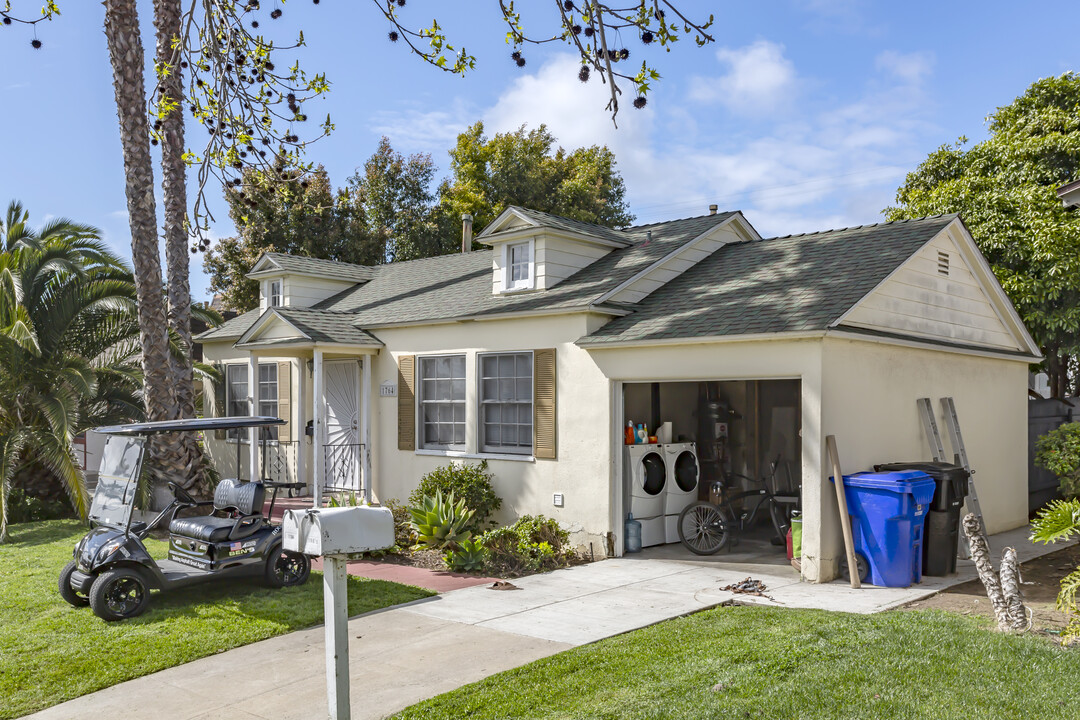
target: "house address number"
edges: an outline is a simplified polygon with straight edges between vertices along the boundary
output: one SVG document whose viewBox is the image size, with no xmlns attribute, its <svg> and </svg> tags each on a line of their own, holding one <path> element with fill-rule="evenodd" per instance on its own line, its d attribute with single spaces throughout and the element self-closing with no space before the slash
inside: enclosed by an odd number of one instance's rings
<svg viewBox="0 0 1080 720">
<path fill-rule="evenodd" d="M 387 381 L 380 384 L 380 397 L 397 397 L 397 384 L 391 381 Z"/>
</svg>

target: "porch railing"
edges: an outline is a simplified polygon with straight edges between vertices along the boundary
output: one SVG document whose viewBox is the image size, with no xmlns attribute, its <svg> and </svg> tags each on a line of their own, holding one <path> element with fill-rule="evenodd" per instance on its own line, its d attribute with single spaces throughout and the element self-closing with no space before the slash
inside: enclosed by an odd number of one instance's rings
<svg viewBox="0 0 1080 720">
<path fill-rule="evenodd" d="M 274 441 L 263 444 L 259 450 L 259 465 L 262 477 L 276 482 L 287 483 L 297 482 L 301 480 L 298 474 L 298 458 L 300 447 L 299 441 L 282 442 Z M 235 477 L 247 480 L 249 474 L 249 458 L 248 447 L 244 443 L 238 458 L 235 447 L 231 442 L 224 452 L 215 457 L 215 464 L 222 477 Z"/>
<path fill-rule="evenodd" d="M 362 492 L 365 480 L 362 476 L 362 454 L 364 450 L 364 444 L 328 444 L 323 446 L 323 489 L 328 492 Z"/>
</svg>

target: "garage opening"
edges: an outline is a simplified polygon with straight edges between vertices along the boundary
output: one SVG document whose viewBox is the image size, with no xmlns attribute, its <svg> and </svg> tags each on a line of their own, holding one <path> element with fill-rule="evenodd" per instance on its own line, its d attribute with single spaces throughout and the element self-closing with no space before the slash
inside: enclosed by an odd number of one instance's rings
<svg viewBox="0 0 1080 720">
<path fill-rule="evenodd" d="M 624 383 L 622 424 L 624 512 L 640 525 L 641 546 L 663 556 L 712 555 L 727 562 L 787 563 L 788 534 L 794 518 L 800 518 L 801 490 L 801 381 L 795 380 Z"/>
</svg>

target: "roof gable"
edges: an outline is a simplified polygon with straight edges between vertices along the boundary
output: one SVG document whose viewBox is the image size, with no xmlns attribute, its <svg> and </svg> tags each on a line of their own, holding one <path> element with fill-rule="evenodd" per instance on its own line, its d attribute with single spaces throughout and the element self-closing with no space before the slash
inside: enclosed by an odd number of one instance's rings
<svg viewBox="0 0 1080 720">
<path fill-rule="evenodd" d="M 729 244 L 645 298 L 630 315 L 619 317 L 578 342 L 591 347 L 613 344 L 638 344 L 677 339 L 789 332 L 824 331 L 956 217 L 942 216 L 765 240 Z"/>
<path fill-rule="evenodd" d="M 265 311 L 237 341 L 237 347 L 251 347 L 268 345 L 327 344 L 358 346 L 381 346 L 381 342 L 371 334 L 353 325 L 353 315 L 305 308 L 274 307 Z"/>
<path fill-rule="evenodd" d="M 982 255 L 959 219 L 955 219 L 918 250 L 833 324 L 838 327 L 852 327 L 883 332 L 896 332 L 935 340 L 1010 351 L 1023 351 L 1038 355 L 1040 351 L 1028 333 Z"/>
<path fill-rule="evenodd" d="M 299 256 L 282 253 L 266 252 L 258 259 L 247 276 L 254 278 L 280 274 L 293 274 L 349 282 L 364 282 L 373 278 L 376 271 L 374 267 L 317 258 Z"/>
</svg>

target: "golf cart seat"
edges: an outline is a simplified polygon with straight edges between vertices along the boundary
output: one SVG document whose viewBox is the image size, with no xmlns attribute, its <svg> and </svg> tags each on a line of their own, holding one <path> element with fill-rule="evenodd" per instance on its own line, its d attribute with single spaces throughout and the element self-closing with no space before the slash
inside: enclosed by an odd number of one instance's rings
<svg viewBox="0 0 1080 720">
<path fill-rule="evenodd" d="M 215 490 L 213 503 L 215 512 L 237 511 L 239 517 L 220 517 L 215 515 L 179 518 L 175 518 L 170 522 L 169 529 L 170 533 L 205 542 L 218 542 L 241 539 L 252 534 L 261 527 L 262 516 L 261 512 L 265 497 L 265 488 L 261 482 L 243 482 L 230 478 L 221 481 Z"/>
</svg>

